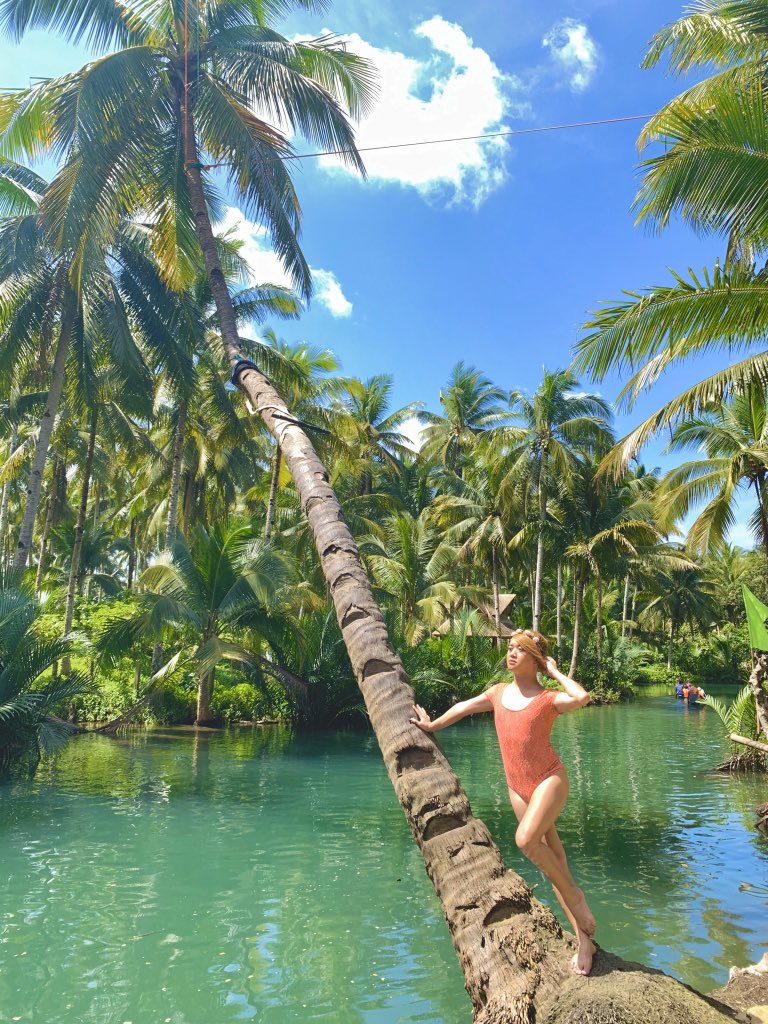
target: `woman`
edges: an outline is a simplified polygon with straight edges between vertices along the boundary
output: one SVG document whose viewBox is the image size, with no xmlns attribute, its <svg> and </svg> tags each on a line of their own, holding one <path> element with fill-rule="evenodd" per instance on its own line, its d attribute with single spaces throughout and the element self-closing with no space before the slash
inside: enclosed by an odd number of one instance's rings
<svg viewBox="0 0 768 1024">
<path fill-rule="evenodd" d="M 505 663 L 512 676 L 510 681 L 497 684 L 479 696 L 456 704 L 433 722 L 422 706 L 414 705 L 416 717 L 410 720 L 427 733 L 435 732 L 471 714 L 493 711 L 494 718 L 512 805 L 518 820 L 516 845 L 552 882 L 555 893 L 575 932 L 579 947 L 571 962 L 572 971 L 581 975 L 589 975 L 596 946 L 592 940 L 597 925 L 581 889 L 574 883 L 555 824 L 566 803 L 569 787 L 566 771 L 550 742 L 551 728 L 557 716 L 585 706 L 591 698 L 581 685 L 560 672 L 551 656 L 546 638 L 534 630 L 518 630 L 510 637 Z M 542 688 L 537 678 L 538 671 L 560 683 L 564 691 Z"/>
</svg>

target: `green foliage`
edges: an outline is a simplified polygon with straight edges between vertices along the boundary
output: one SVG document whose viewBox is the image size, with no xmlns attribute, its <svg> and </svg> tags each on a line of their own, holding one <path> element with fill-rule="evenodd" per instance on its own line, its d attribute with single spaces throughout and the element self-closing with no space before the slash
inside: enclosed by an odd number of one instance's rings
<svg viewBox="0 0 768 1024">
<path fill-rule="evenodd" d="M 145 713 L 145 720 L 152 724 L 163 725 L 190 724 L 194 722 L 196 711 L 196 688 L 192 677 L 188 674 L 186 679 L 172 679 L 165 682 L 152 696 Z"/>
<path fill-rule="evenodd" d="M 215 717 L 228 724 L 239 721 L 254 721 L 269 714 L 270 702 L 261 691 L 249 683 L 240 683 L 227 687 L 218 687 L 211 701 L 211 710 Z"/>
<path fill-rule="evenodd" d="M 749 739 L 758 739 L 759 731 L 755 699 L 748 684 L 739 691 L 734 701 L 728 704 L 716 697 L 708 696 L 701 701 L 716 712 L 722 723 L 727 737 L 733 733 Z M 756 749 L 747 747 L 732 742 L 731 745 L 735 761 L 739 767 L 756 767 L 761 768 L 765 766 L 766 756 Z"/>
<path fill-rule="evenodd" d="M 0 774 L 13 773 L 18 770 L 34 772 L 41 757 L 58 749 L 71 733 L 66 724 L 52 716 L 83 687 L 83 679 L 74 672 L 69 678 L 44 684 L 41 679 L 54 662 L 69 652 L 70 646 L 65 640 L 47 640 L 35 631 L 35 627 L 40 611 L 39 605 L 23 584 L 19 573 L 0 573 Z"/>
<path fill-rule="evenodd" d="M 367 720 L 362 700 L 333 610 L 324 609 L 306 617 L 302 624 L 302 643 L 294 649 L 287 666 L 309 684 L 308 696 L 304 704 L 293 707 L 293 716 L 301 726 L 309 727 L 339 727 L 354 724 L 358 726 Z"/>
<path fill-rule="evenodd" d="M 102 723 L 118 716 L 129 708 L 135 701 L 132 678 L 122 673 L 104 673 L 88 685 L 67 704 L 67 712 L 76 722 L 93 722 Z"/>
<path fill-rule="evenodd" d="M 404 664 L 412 680 L 418 702 L 440 714 L 454 703 L 477 695 L 506 675 L 503 646 L 496 647 L 489 637 L 468 635 L 467 627 L 474 619 L 457 620 L 445 637 L 431 638 L 416 648 L 404 652 Z"/>
<path fill-rule="evenodd" d="M 751 665 L 751 658 L 748 631 L 744 622 L 738 625 L 727 622 L 722 626 L 709 633 L 698 634 L 679 648 L 677 663 L 700 685 L 705 686 L 718 683 L 734 683 L 743 682 L 748 676 Z"/>
<path fill-rule="evenodd" d="M 602 661 L 598 658 L 596 638 L 591 636 L 579 661 L 577 676 L 582 685 L 590 692 L 594 703 L 614 703 L 622 699 L 631 699 L 638 676 L 649 656 L 645 648 L 626 639 L 620 638 L 612 638 L 609 632 L 604 642 Z"/>
<path fill-rule="evenodd" d="M 727 704 L 719 698 L 711 696 L 704 697 L 702 701 L 715 710 L 728 733 L 736 733 L 747 738 L 756 739 L 758 735 L 758 727 L 755 701 L 749 685 L 745 685 L 739 692 L 734 700 Z"/>
<path fill-rule="evenodd" d="M 636 681 L 638 686 L 649 686 L 664 685 L 673 689 L 678 679 L 681 678 L 681 671 L 677 668 L 667 668 L 666 664 L 660 663 L 653 663 L 642 667 L 639 671 L 637 680 Z"/>
</svg>

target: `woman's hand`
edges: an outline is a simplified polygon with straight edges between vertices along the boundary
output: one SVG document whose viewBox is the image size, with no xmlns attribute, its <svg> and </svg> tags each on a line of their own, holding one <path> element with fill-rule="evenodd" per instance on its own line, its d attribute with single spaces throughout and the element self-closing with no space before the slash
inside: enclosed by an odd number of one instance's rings
<svg viewBox="0 0 768 1024">
<path fill-rule="evenodd" d="M 555 679 L 555 674 L 558 670 L 557 663 L 553 657 L 549 656 L 546 660 L 546 674 L 551 678 Z"/>
<path fill-rule="evenodd" d="M 409 719 L 411 723 L 416 725 L 425 732 L 430 733 L 432 732 L 432 724 L 429 714 L 419 705 L 414 705 L 413 707 L 417 717 Z"/>
</svg>

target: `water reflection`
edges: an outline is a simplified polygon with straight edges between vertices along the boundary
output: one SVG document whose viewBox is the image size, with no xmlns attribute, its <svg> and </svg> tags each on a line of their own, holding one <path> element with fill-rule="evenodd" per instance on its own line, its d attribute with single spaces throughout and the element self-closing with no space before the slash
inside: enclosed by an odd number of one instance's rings
<svg viewBox="0 0 768 1024">
<path fill-rule="evenodd" d="M 18 788 L 0 809 L 0 841 L 10 880 L 0 934 L 0 1020 L 21 1014 L 25 1021 L 170 1021 L 197 1024 L 234 1020 L 284 1021 L 300 1019 L 348 1022 L 384 1020 L 460 1021 L 468 1018 L 468 1006 L 450 942 L 375 748 L 368 737 L 337 737 L 296 741 L 288 732 L 244 730 L 240 734 L 138 735 L 117 742 L 97 737 L 82 738 L 34 781 Z"/>
<path fill-rule="evenodd" d="M 242 1020 L 276 1023 L 299 1020 L 375 1024 L 420 1021 L 460 1024 L 469 1020 L 469 1006 L 443 919 L 370 736 L 296 737 L 283 729 L 201 733 L 170 729 L 117 740 L 83 736 L 32 782 L 18 783 L 0 795 L 0 854 L 8 878 L 0 921 L 0 1019 L 37 1022 L 216 1024 Z M 723 981 L 731 964 L 758 960 L 766 940 L 764 892 L 739 886 L 768 883 L 767 841 L 752 829 L 753 808 L 762 798 L 760 780 L 723 778 L 708 771 L 721 757 L 720 725 L 706 712 L 685 713 L 662 699 L 564 717 L 556 725 L 555 744 L 571 770 L 572 796 L 560 829 L 578 875 L 590 892 L 606 947 L 663 968 L 707 991 Z M 468 788 L 475 812 L 485 819 L 512 863 L 551 904 L 549 889 L 514 848 L 514 825 L 490 722 L 472 722 L 440 736 Z"/>
<path fill-rule="evenodd" d="M 768 842 L 753 828 L 754 806 L 766 798 L 763 777 L 726 778 L 709 770 L 722 759 L 724 749 L 720 721 L 706 709 L 685 709 L 666 699 L 640 700 L 629 706 L 593 709 L 557 720 L 553 739 L 571 777 L 571 799 L 558 827 L 577 875 L 587 890 L 599 922 L 601 942 L 630 959 L 645 960 L 706 991 L 724 982 L 729 966 L 759 960 L 768 938 L 766 907 L 754 892 L 738 890 L 742 879 L 768 879 Z M 503 777 L 498 777 L 493 759 L 486 764 L 479 752 L 486 749 L 485 725 L 473 725 L 445 746 L 468 783 L 474 806 L 500 841 L 506 860 L 530 881 L 540 879 L 539 895 L 559 913 L 547 883 L 518 855 L 513 843 L 513 814 L 503 803 Z M 482 794 L 490 787 L 494 791 L 492 800 Z"/>
</svg>

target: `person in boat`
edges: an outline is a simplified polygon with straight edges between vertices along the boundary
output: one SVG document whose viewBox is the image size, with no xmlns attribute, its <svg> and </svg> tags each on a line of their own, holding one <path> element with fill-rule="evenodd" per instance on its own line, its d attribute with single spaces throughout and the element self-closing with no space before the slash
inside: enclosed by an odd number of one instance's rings
<svg viewBox="0 0 768 1024">
<path fill-rule="evenodd" d="M 689 704 L 697 703 L 696 702 L 698 698 L 698 693 L 697 689 L 695 685 L 689 682 L 688 685 L 688 700 Z"/>
<path fill-rule="evenodd" d="M 555 826 L 568 798 L 569 783 L 565 768 L 550 743 L 551 728 L 559 715 L 584 707 L 592 697 L 583 687 L 560 671 L 550 654 L 547 639 L 537 631 L 519 629 L 509 638 L 505 666 L 512 675 L 478 696 L 458 703 L 433 721 L 421 705 L 414 705 L 415 717 L 410 720 L 429 734 L 451 725 L 469 715 L 486 712 L 493 712 L 511 803 L 518 821 L 515 840 L 518 847 L 545 875 L 553 885 L 555 893 L 576 934 L 578 947 L 570 968 L 578 975 L 589 975 L 596 947 L 593 939 L 597 925 L 583 893 L 571 875 L 563 846 Z M 539 684 L 537 672 L 557 682 L 563 689 L 546 689 Z"/>
<path fill-rule="evenodd" d="M 675 694 L 677 698 L 681 698 L 683 695 L 683 683 L 681 679 L 678 679 L 675 686 Z"/>
<path fill-rule="evenodd" d="M 706 697 L 706 693 L 702 687 L 697 687 L 696 690 L 699 699 L 702 699 Z"/>
<path fill-rule="evenodd" d="M 688 683 L 684 683 L 682 693 L 683 700 L 687 702 L 689 701 L 690 689 Z"/>
</svg>

